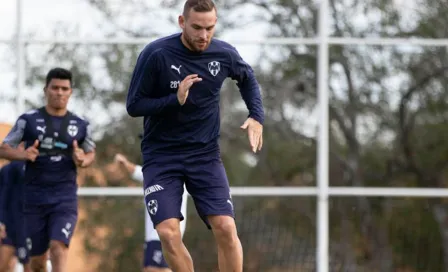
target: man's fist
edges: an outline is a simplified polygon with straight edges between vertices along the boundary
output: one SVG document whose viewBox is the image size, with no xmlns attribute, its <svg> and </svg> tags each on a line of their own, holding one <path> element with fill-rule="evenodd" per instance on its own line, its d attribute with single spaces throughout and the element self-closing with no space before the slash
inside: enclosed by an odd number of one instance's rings
<svg viewBox="0 0 448 272">
<path fill-rule="evenodd" d="M 32 146 L 28 147 L 25 151 L 24 149 L 24 156 L 25 160 L 28 160 L 34 162 L 39 154 L 39 150 L 38 149 L 39 145 L 39 141 L 37 140 L 36 139 Z"/>
<path fill-rule="evenodd" d="M 85 153 L 83 149 L 79 148 L 77 141 L 78 140 L 74 140 L 73 143 L 73 159 L 76 165 L 81 167 L 85 159 Z"/>
<path fill-rule="evenodd" d="M 114 161 L 120 164 L 124 164 L 123 165 L 127 163 L 128 161 L 128 159 L 123 155 L 119 153 L 118 152 L 115 156 L 114 160 L 116 160 Z"/>
</svg>

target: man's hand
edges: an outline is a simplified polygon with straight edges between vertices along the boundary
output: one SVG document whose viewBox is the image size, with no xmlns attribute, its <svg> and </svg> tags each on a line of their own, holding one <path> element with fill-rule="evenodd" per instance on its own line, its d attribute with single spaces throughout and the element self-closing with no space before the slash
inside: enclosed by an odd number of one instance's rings
<svg viewBox="0 0 448 272">
<path fill-rule="evenodd" d="M 262 135 L 263 131 L 263 127 L 259 122 L 252 118 L 248 118 L 241 127 L 243 129 L 247 129 L 249 141 L 253 152 L 256 153 L 256 152 L 261 150 L 263 143 L 263 137 Z"/>
<path fill-rule="evenodd" d="M 115 162 L 116 162 L 122 165 L 126 165 L 129 162 L 127 158 L 123 155 L 119 153 L 118 152 L 115 156 L 115 159 L 114 157 Z"/>
<path fill-rule="evenodd" d="M 193 84 L 198 82 L 202 81 L 202 78 L 199 78 L 197 74 L 193 74 L 185 77 L 183 81 L 180 83 L 177 94 L 178 102 L 179 100 L 180 105 L 184 105 L 188 96 L 189 92 L 189 90 Z"/>
<path fill-rule="evenodd" d="M 119 153 L 117 153 L 114 158 L 115 162 L 119 164 L 119 166 L 124 166 L 128 173 L 132 175 L 134 172 L 136 168 L 136 164 L 135 164 L 131 162 L 123 155 Z"/>
<path fill-rule="evenodd" d="M 1 222 L 0 223 L 0 239 L 6 238 L 6 229 L 5 225 Z"/>
<path fill-rule="evenodd" d="M 37 140 L 35 140 L 34 144 L 22 152 L 24 152 L 24 156 L 25 160 L 28 160 L 34 162 L 39 154 L 38 145 L 39 147 L 39 141 Z M 20 151 L 20 146 L 19 149 Z"/>
<path fill-rule="evenodd" d="M 74 140 L 73 143 L 73 159 L 76 165 L 78 166 L 82 166 L 85 159 L 85 154 L 84 150 L 78 147 L 78 145 L 77 140 Z"/>
</svg>

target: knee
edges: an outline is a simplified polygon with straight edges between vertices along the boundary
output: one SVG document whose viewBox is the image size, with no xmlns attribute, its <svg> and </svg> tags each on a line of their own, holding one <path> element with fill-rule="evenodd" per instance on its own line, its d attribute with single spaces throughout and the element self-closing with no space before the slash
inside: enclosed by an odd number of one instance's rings
<svg viewBox="0 0 448 272">
<path fill-rule="evenodd" d="M 37 272 L 46 271 L 46 255 L 42 255 L 44 256 L 32 257 L 30 261 L 29 266 L 32 272 Z"/>
<path fill-rule="evenodd" d="M 16 266 L 18 262 L 16 258 L 12 258 L 11 262 L 10 260 L 8 267 L 10 269 L 6 271 L 15 271 Z"/>
<path fill-rule="evenodd" d="M 59 241 L 51 241 L 50 244 L 50 255 L 53 259 L 53 257 L 58 258 L 65 256 L 65 255 L 67 251 L 67 246 L 63 243 Z"/>
<path fill-rule="evenodd" d="M 209 222 L 212 228 L 212 230 L 216 238 L 226 241 L 231 242 L 237 238 L 237 232 L 235 223 L 234 219 L 228 216 L 210 216 L 209 218 Z"/>
<path fill-rule="evenodd" d="M 179 220 L 177 219 L 170 219 L 162 222 L 157 225 L 156 228 L 158 234 L 160 238 L 161 242 L 167 245 L 170 245 L 181 239 L 181 235 L 180 231 Z"/>
<path fill-rule="evenodd" d="M 13 254 L 14 254 L 13 252 L 3 251 L 0 250 L 0 272 L 14 271 L 12 269 L 11 271 L 12 264 L 14 260 Z"/>
</svg>

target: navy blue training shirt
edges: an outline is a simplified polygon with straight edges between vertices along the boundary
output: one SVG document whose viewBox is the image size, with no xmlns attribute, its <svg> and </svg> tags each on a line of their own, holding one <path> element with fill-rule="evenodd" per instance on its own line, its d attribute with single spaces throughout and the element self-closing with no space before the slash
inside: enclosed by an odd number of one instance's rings
<svg viewBox="0 0 448 272">
<path fill-rule="evenodd" d="M 77 200 L 77 169 L 72 157 L 73 141 L 77 140 L 78 146 L 86 152 L 92 152 L 95 148 L 95 143 L 92 141 L 88 127 L 90 123 L 70 112 L 62 117 L 51 116 L 46 112 L 45 108 L 40 108 L 26 113 L 20 116 L 11 130 L 4 140 L 4 143 L 16 148 L 23 140 L 26 148 L 34 144 L 35 140 L 39 140 L 39 155 L 34 162 L 27 161 L 25 168 L 25 203 L 36 204 L 46 204 L 57 203 L 63 201 Z"/>
<path fill-rule="evenodd" d="M 200 53 L 191 51 L 183 45 L 180 33 L 154 41 L 147 45 L 140 54 L 135 67 L 129 89 L 127 100 L 127 110 L 130 116 L 137 117 L 144 116 L 144 134 L 142 142 L 142 151 L 144 156 L 153 153 L 168 153 L 205 147 L 210 148 L 218 148 L 218 141 L 220 130 L 220 111 L 219 104 L 221 87 L 225 79 L 229 77 L 236 81 L 244 101 L 249 111 L 249 116 L 262 124 L 264 120 L 264 115 L 260 90 L 252 69 L 241 57 L 234 47 L 223 41 L 214 38 L 207 49 Z M 177 91 L 182 80 L 190 74 L 197 74 L 203 81 L 192 84 L 185 104 L 181 106 L 177 98 Z"/>
</svg>

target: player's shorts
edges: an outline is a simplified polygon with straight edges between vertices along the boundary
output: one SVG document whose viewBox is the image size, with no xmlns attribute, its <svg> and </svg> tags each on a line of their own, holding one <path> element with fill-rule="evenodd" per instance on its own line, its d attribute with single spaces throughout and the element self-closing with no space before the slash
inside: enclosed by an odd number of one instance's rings
<svg viewBox="0 0 448 272">
<path fill-rule="evenodd" d="M 7 211 L 3 212 L 4 217 L 2 222 L 5 224 L 7 236 L 1 240 L 1 244 L 10 246 L 15 248 L 16 252 L 16 255 L 21 263 L 24 264 L 28 263 L 29 259 L 29 251 L 31 248 L 30 240 L 27 238 L 25 226 L 25 221 L 22 213 L 18 210 L 11 209 Z"/>
<path fill-rule="evenodd" d="M 49 247 L 50 240 L 60 241 L 68 247 L 77 223 L 77 201 L 70 201 L 68 202 L 61 202 L 53 204 L 34 205 L 26 204 L 24 209 L 27 231 L 31 240 L 32 247 L 30 253 L 31 256 L 39 256 L 45 253 Z"/>
<path fill-rule="evenodd" d="M 170 268 L 169 267 L 164 258 L 160 241 L 154 241 L 156 240 L 152 241 L 149 241 L 145 242 L 144 246 L 144 250 L 143 267 L 147 267 L 168 268 Z"/>
<path fill-rule="evenodd" d="M 144 191 L 146 206 L 154 226 L 167 219 L 174 218 L 184 219 L 181 210 L 182 197 L 184 189 L 184 183 L 194 202 L 197 212 L 209 229 L 211 228 L 208 221 L 207 217 L 211 215 L 227 215 L 234 218 L 234 213 L 229 184 L 225 170 L 218 151 L 212 153 L 193 156 L 173 155 L 153 158 L 150 162 L 146 162 L 143 168 L 144 182 Z"/>
</svg>

